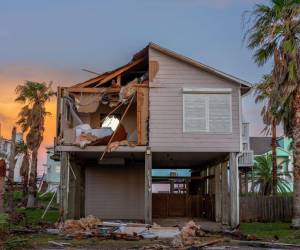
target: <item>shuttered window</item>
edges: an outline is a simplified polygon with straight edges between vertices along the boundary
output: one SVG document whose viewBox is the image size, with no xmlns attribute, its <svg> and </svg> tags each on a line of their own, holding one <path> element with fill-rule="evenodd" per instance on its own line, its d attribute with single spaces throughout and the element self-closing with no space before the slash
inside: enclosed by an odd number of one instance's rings
<svg viewBox="0 0 300 250">
<path fill-rule="evenodd" d="M 195 93 L 183 93 L 183 132 L 201 132 L 224 133 L 230 133 L 232 130 L 231 97 L 231 93 Z"/>
</svg>

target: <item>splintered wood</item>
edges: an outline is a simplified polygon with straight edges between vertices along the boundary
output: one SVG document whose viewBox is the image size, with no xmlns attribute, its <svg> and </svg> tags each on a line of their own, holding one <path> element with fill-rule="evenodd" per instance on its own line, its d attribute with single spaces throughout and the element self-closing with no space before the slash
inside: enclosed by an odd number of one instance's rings
<svg viewBox="0 0 300 250">
<path fill-rule="evenodd" d="M 137 89 L 137 140 L 138 138 L 137 144 L 140 145 L 147 145 L 148 138 L 147 137 L 149 110 L 149 90 L 148 86 L 138 86 Z"/>
</svg>

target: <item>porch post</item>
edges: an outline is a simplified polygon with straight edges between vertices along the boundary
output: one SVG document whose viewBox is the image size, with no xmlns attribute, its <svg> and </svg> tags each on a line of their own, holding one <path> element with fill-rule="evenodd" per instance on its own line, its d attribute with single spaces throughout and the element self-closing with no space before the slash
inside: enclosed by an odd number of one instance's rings
<svg viewBox="0 0 300 250">
<path fill-rule="evenodd" d="M 221 221 L 222 213 L 222 197 L 221 180 L 221 164 L 217 164 L 215 167 L 215 218 L 216 222 L 220 222 Z"/>
<path fill-rule="evenodd" d="M 237 163 L 236 158 L 236 153 L 230 153 L 230 225 L 233 229 L 239 225 L 239 176 Z"/>
<path fill-rule="evenodd" d="M 152 222 L 152 154 L 151 149 L 152 148 L 148 147 L 145 154 L 145 223 L 151 224 Z"/>
<path fill-rule="evenodd" d="M 68 173 L 67 163 L 68 153 L 66 152 L 62 152 L 61 155 L 60 160 L 61 164 L 60 181 L 59 192 L 60 192 L 59 196 L 60 200 L 59 205 L 60 203 L 60 216 L 59 220 L 63 220 L 68 218 L 68 176 L 69 178 Z"/>
<path fill-rule="evenodd" d="M 222 224 L 228 225 L 229 223 L 229 214 L 230 206 L 229 202 L 228 183 L 228 172 L 227 168 L 228 164 L 228 161 L 224 161 L 226 162 L 221 163 L 221 190 L 222 194 L 221 201 L 221 217 Z"/>
</svg>

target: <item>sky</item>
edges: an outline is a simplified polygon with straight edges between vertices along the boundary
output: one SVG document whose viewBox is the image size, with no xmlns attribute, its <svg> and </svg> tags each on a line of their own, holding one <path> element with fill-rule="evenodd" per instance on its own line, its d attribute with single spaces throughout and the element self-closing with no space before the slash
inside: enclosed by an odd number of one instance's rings
<svg viewBox="0 0 300 250">
<path fill-rule="evenodd" d="M 15 96 L 14 88 L 26 80 L 49 82 L 54 81 L 54 90 L 58 85 L 68 86 L 95 76 L 82 70 L 87 69 L 100 73 L 112 69 L 128 62 L 133 54 L 143 48 L 151 41 L 213 67 L 252 83 L 257 83 L 261 78 L 263 74 L 270 72 L 271 66 L 258 67 L 253 61 L 252 56 L 253 52 L 248 50 L 242 40 L 244 32 L 242 17 L 244 12 L 252 9 L 256 3 L 267 3 L 268 0 L 93 0 L 11 0 L 9 1 L 0 1 L 0 110 L 1 135 L 5 137 L 10 137 L 10 132 L 16 120 L 20 105 L 14 102 Z M 260 137 L 263 126 L 260 116 L 260 106 L 254 104 L 254 98 L 251 94 L 243 99 L 243 112 L 245 119 L 251 123 L 251 135 Z M 42 171 L 42 164 L 46 162 L 45 146 L 53 144 L 53 139 L 55 128 L 55 99 L 46 105 L 52 116 L 46 118 L 45 137 L 39 153 L 39 170 Z"/>
</svg>

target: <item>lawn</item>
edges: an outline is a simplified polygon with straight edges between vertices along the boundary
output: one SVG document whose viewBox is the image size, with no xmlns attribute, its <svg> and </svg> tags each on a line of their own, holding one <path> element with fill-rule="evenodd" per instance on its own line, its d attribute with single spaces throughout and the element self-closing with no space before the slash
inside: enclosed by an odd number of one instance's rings
<svg viewBox="0 0 300 250">
<path fill-rule="evenodd" d="M 48 223 L 53 224 L 56 222 L 57 222 L 59 214 L 58 209 L 52 208 L 48 210 L 44 218 L 43 219 L 41 218 L 44 212 L 44 209 L 32 208 L 20 208 L 16 210 L 18 211 L 16 212 L 24 214 L 26 219 L 26 224 L 37 225 L 35 224 L 44 223 Z"/>
<path fill-rule="evenodd" d="M 274 222 L 276 223 L 242 223 L 241 226 L 241 231 L 245 234 L 254 235 L 260 239 L 267 241 L 276 241 L 276 238 L 278 238 L 278 242 L 300 244 L 300 230 L 294 230 L 290 228 L 291 223 Z"/>
</svg>

